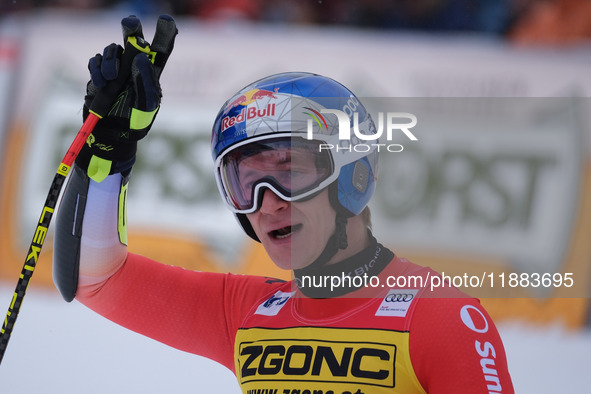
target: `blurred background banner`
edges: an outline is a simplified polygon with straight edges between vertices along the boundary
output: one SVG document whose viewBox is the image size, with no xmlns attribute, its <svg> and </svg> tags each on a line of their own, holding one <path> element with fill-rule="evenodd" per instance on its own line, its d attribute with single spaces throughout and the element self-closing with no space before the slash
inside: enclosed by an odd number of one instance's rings
<svg viewBox="0 0 591 394">
<path fill-rule="evenodd" d="M 232 8 L 243 13 L 238 17 L 221 13 L 211 20 L 200 14 L 214 11 L 201 7 L 198 18 L 186 14 L 177 17 L 180 31 L 174 53 L 162 77 L 164 96 L 158 119 L 147 140 L 141 144 L 129 194 L 130 249 L 165 263 L 193 269 L 287 277 L 268 260 L 261 247 L 248 239 L 222 203 L 215 184 L 209 144 L 211 126 L 219 108 L 236 90 L 261 77 L 283 71 L 309 71 L 329 76 L 345 84 L 370 104 L 378 98 L 398 98 L 389 110 L 416 113 L 419 122 L 414 130 L 419 139 L 397 154 L 383 153 L 377 195 L 371 205 L 376 236 L 397 253 L 450 275 L 479 277 L 485 285 L 463 287 L 482 299 L 496 319 L 522 319 L 538 322 L 561 321 L 574 328 L 588 323 L 591 255 L 591 133 L 590 129 L 591 57 L 585 44 L 546 47 L 520 45 L 528 36 L 516 30 L 501 37 L 510 16 L 502 17 L 483 34 L 425 34 L 437 26 L 397 26 L 393 16 L 389 25 L 373 30 L 370 22 L 330 23 L 310 17 L 312 23 L 277 23 L 272 7 L 266 10 L 266 23 L 259 23 L 247 8 Z M 35 224 L 57 165 L 81 124 L 88 59 L 110 42 L 122 42 L 119 21 L 129 10 L 124 7 L 114 12 L 77 12 L 70 9 L 50 9 L 43 12 L 4 12 L 0 32 L 0 279 L 15 283 Z M 32 283 L 53 288 L 51 280 L 51 232 Z M 561 284 L 553 281 L 536 286 L 520 279 L 509 283 L 510 275 L 561 274 Z M 150 41 L 156 17 L 142 16 L 145 36 Z M 564 273 L 572 273 L 573 287 L 563 284 Z M 458 25 L 460 30 L 474 31 L 479 27 Z"/>
</svg>

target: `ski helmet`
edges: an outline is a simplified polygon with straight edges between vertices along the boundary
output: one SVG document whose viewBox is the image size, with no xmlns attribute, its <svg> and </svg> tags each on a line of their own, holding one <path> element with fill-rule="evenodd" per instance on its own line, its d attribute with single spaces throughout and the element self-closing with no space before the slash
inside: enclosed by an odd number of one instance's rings
<svg viewBox="0 0 591 394">
<path fill-rule="evenodd" d="M 349 217 L 360 214 L 373 196 L 378 164 L 378 153 L 375 145 L 365 144 L 363 149 L 355 149 L 351 144 L 352 139 L 340 138 L 356 134 L 375 135 L 375 126 L 364 106 L 350 90 L 334 80 L 317 74 L 298 72 L 289 72 L 269 76 L 253 83 L 240 90 L 222 106 L 213 125 L 211 145 L 213 158 L 215 162 L 215 177 L 220 192 L 229 209 L 234 213 L 247 234 L 254 239 L 259 241 L 245 214 L 256 211 L 260 205 L 264 188 L 269 189 L 286 201 L 301 201 L 312 197 L 328 187 L 330 200 L 338 215 Z M 260 164 L 267 159 L 271 160 L 272 166 Z M 278 165 L 282 160 L 290 163 L 285 167 Z M 263 153 L 263 157 L 255 157 Z"/>
</svg>

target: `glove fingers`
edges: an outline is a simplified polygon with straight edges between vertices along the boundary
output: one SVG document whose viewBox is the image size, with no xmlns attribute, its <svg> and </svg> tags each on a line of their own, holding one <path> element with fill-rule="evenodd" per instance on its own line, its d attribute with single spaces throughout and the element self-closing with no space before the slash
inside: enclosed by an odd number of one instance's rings
<svg viewBox="0 0 591 394">
<path fill-rule="evenodd" d="M 175 21 L 171 16 L 167 15 L 160 15 L 160 16 L 157 22 L 156 29 L 153 40 L 152 39 L 151 49 L 159 53 L 170 54 L 172 51 L 172 46 L 173 48 L 175 38 L 178 32 Z"/>
<path fill-rule="evenodd" d="M 141 22 L 139 18 L 134 15 L 130 15 L 129 17 L 124 18 L 121 22 L 123 37 L 123 43 L 127 42 L 128 37 L 133 36 L 137 36 L 143 38 L 143 34 Z"/>
<path fill-rule="evenodd" d="M 152 41 L 151 48 L 152 51 L 156 52 L 156 56 L 154 62 L 155 70 L 159 77 L 174 47 L 175 38 L 178 33 L 178 30 L 174 19 L 168 15 L 160 15 L 158 20 L 154 37 Z"/>
<path fill-rule="evenodd" d="M 136 55 L 133 61 L 131 74 L 136 94 L 134 108 L 148 112 L 153 111 L 159 106 L 161 94 L 158 78 L 156 77 L 154 67 L 146 54 L 142 53 Z"/>
<path fill-rule="evenodd" d="M 101 54 L 96 54 L 95 56 L 89 59 L 88 68 L 91 78 L 91 82 L 96 88 L 100 88 L 106 85 L 107 81 L 102 74 L 101 70 L 102 58 Z"/>
<path fill-rule="evenodd" d="M 91 110 L 103 116 L 91 135 L 95 141 L 84 146 L 76 161 L 98 183 L 109 174 L 130 170 L 135 158 L 137 141 L 145 137 L 150 129 L 158 112 L 162 94 L 160 89 L 159 78 L 169 56 L 173 49 L 175 37 L 178 32 L 174 19 L 166 14 L 159 17 L 152 47 L 144 40 L 141 21 L 132 15 L 121 21 L 125 49 L 118 45 L 112 44 L 106 47 L 102 55 L 98 54 L 89 61 L 88 67 L 92 78 L 88 83 L 83 116 L 86 117 Z"/>
<path fill-rule="evenodd" d="M 119 45 L 113 43 L 106 47 L 103 53 L 101 65 L 101 71 L 102 75 L 107 81 L 116 79 L 118 72 L 120 60 L 120 57 L 124 49 Z"/>
</svg>

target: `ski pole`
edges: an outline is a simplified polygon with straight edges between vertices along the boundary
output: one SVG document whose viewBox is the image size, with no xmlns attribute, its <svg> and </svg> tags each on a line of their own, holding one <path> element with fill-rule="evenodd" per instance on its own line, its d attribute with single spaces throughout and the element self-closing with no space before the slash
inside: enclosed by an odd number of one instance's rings
<svg viewBox="0 0 591 394">
<path fill-rule="evenodd" d="M 149 53 L 149 47 L 141 37 L 129 36 L 126 42 L 124 51 L 121 57 L 119 71 L 117 78 L 98 91 L 91 105 L 89 114 L 61 162 L 53 179 L 30 245 L 23 266 L 18 282 L 0 332 L 0 363 L 2 362 L 6 349 L 31 278 L 39 258 L 40 253 L 47 234 L 57 201 L 65 180 L 75 160 L 87 139 L 100 119 L 107 114 L 110 106 L 120 92 L 131 72 L 131 64 L 135 56 L 141 52 Z"/>
<path fill-rule="evenodd" d="M 71 145 L 59 166 L 51 184 L 47 197 L 32 240 L 14 293 L 0 333 L 0 364 L 2 360 L 30 280 L 32 276 L 48 230 L 58 198 L 60 191 L 74 161 L 86 140 L 94 128 L 99 118 L 97 115 L 91 113 L 87 118 Z"/>
</svg>

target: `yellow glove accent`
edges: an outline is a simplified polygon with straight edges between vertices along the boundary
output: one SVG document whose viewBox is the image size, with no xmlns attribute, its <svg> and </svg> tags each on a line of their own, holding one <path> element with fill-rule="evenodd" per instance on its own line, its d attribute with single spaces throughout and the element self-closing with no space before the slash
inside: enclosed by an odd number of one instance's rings
<svg viewBox="0 0 591 394">
<path fill-rule="evenodd" d="M 99 183 L 103 181 L 109 174 L 111 169 L 112 162 L 109 160 L 103 159 L 99 157 L 92 155 L 87 171 L 88 176 L 96 182 Z"/>
<path fill-rule="evenodd" d="M 142 52 L 147 54 L 151 62 L 154 63 L 156 54 L 158 54 L 154 51 L 152 51 L 147 42 L 144 41 L 143 38 L 135 36 L 132 36 L 128 37 L 128 42 L 141 52 Z"/>
<path fill-rule="evenodd" d="M 132 107 L 130 119 L 130 130 L 142 130 L 147 128 L 153 121 L 157 111 L 159 107 L 158 106 L 155 110 L 146 112 Z"/>
</svg>

